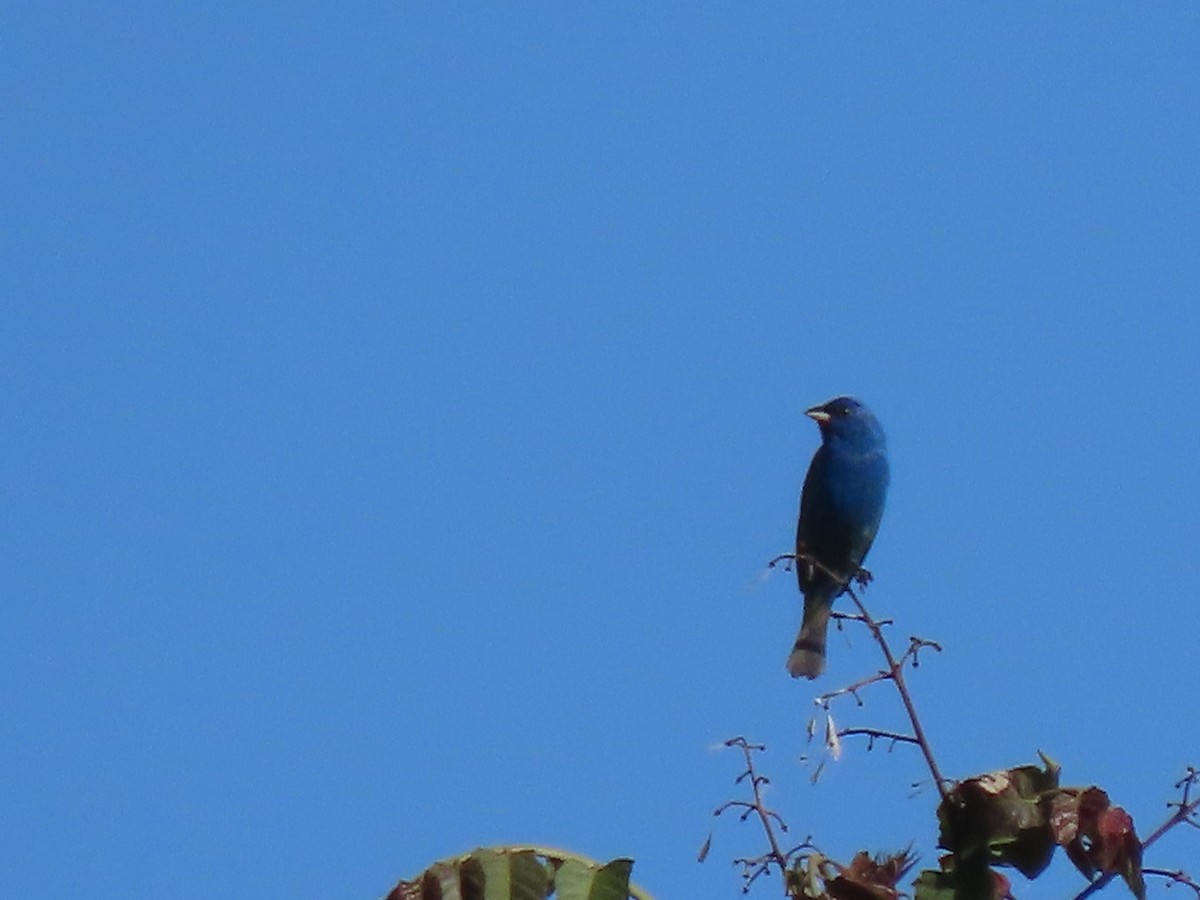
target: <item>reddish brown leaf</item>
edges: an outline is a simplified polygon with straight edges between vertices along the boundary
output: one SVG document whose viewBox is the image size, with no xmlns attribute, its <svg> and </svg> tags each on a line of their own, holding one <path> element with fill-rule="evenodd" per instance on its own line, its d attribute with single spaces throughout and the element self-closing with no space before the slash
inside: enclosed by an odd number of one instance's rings
<svg viewBox="0 0 1200 900">
<path fill-rule="evenodd" d="M 915 858 L 907 849 L 891 856 L 873 857 L 861 850 L 846 867 L 842 867 L 837 877 L 827 882 L 826 893 L 834 900 L 896 900 L 901 895 L 896 886 L 898 882 L 909 870 L 915 862 Z"/>
<path fill-rule="evenodd" d="M 1131 844 L 1140 848 L 1140 843 L 1136 837 L 1131 816 L 1120 807 L 1113 807 L 1100 813 L 1095 824 L 1096 841 L 1093 850 L 1098 868 L 1104 871 L 1113 871 L 1124 867 L 1125 861 L 1131 856 Z"/>
<path fill-rule="evenodd" d="M 1077 838 L 1079 830 L 1079 805 L 1077 792 L 1070 789 L 1064 789 L 1049 796 L 1047 800 L 1048 811 L 1047 818 L 1055 843 L 1065 847 Z"/>
<path fill-rule="evenodd" d="M 419 882 L 401 881 L 391 890 L 384 900 L 417 900 L 421 895 L 421 887 Z"/>
<path fill-rule="evenodd" d="M 1086 789 L 1064 789 L 1055 793 L 1049 800 L 1048 818 L 1055 841 L 1062 847 L 1078 870 L 1090 880 L 1098 874 L 1120 874 L 1137 898 L 1144 897 L 1144 884 L 1141 872 L 1141 842 L 1137 837 L 1132 819 L 1126 811 L 1113 805 L 1105 791 L 1093 786 Z"/>
</svg>

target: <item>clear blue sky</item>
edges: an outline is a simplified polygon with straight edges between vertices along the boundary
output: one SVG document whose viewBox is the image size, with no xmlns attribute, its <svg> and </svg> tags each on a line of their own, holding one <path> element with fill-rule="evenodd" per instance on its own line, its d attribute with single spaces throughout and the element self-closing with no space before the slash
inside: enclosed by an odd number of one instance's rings
<svg viewBox="0 0 1200 900">
<path fill-rule="evenodd" d="M 802 734 L 814 694 L 872 671 L 878 661 L 862 634 L 832 635 L 830 672 L 816 685 L 792 682 L 782 669 L 800 612 L 791 576 L 762 577 L 765 560 L 790 545 L 800 483 L 818 434 L 801 410 L 842 391 L 868 401 L 889 431 L 894 490 L 872 559 L 871 607 L 946 647 L 912 681 L 945 772 L 960 776 L 1054 755 L 1070 784 L 1101 783 L 1150 831 L 1185 764 L 1200 762 L 1196 699 L 1200 281 L 1200 9 L 1194 4 L 821 5 L 799 3 L 15 4 L 0 14 L 2 489 L 0 591 L 0 894 L 7 897 L 374 897 L 431 861 L 484 843 L 533 841 L 637 860 L 635 879 L 663 898 L 736 896 L 731 856 L 760 848 L 752 827 L 720 822 L 708 864 L 693 861 L 739 764 L 711 746 L 736 733 L 768 742 L 773 804 L 834 856 L 915 844 L 932 865 L 934 796 L 915 753 L 848 750 L 813 788 Z M 1200 869 L 1200 840 L 1188 831 L 1150 860 Z M 844 724 L 896 724 L 893 699 L 878 690 Z M 1063 865 L 1049 886 L 1016 887 L 1021 897 L 1066 896 L 1080 881 Z"/>
</svg>

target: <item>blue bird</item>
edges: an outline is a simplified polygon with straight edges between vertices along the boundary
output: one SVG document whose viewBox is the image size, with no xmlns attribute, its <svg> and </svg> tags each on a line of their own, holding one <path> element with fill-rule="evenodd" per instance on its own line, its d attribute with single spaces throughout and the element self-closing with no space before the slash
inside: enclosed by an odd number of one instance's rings
<svg viewBox="0 0 1200 900">
<path fill-rule="evenodd" d="M 873 414 L 853 397 L 841 396 L 807 410 L 805 414 L 817 422 L 823 442 L 812 458 L 802 491 L 796 541 L 798 586 L 805 597 L 803 623 L 786 665 L 792 677 L 816 678 L 824 670 L 826 635 L 832 604 L 859 571 L 877 533 L 883 513 L 890 478 L 884 432 Z M 810 557 L 842 577 L 836 578 L 801 557 Z"/>
</svg>

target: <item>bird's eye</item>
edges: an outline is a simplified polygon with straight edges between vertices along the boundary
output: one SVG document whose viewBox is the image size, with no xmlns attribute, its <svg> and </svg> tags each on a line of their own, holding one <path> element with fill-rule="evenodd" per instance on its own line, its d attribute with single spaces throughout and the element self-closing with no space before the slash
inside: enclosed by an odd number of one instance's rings
<svg viewBox="0 0 1200 900">
<path fill-rule="evenodd" d="M 851 414 L 851 410 L 849 406 L 844 405 L 840 407 L 839 411 L 841 415 L 847 416 Z"/>
</svg>

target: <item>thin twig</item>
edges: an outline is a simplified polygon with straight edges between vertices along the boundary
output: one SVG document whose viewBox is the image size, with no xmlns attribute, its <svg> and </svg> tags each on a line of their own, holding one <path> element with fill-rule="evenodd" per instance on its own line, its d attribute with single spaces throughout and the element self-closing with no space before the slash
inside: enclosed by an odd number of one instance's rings
<svg viewBox="0 0 1200 900">
<path fill-rule="evenodd" d="M 1182 870 L 1169 870 L 1157 868 L 1142 868 L 1143 875 L 1152 875 L 1166 879 L 1169 882 L 1168 887 L 1172 884 L 1178 884 L 1192 889 L 1200 899 L 1200 883 L 1198 883 Z"/>
<path fill-rule="evenodd" d="M 918 744 L 918 739 L 910 735 L 878 729 L 863 727 L 854 727 L 840 730 L 837 733 L 839 738 L 848 736 L 863 735 L 869 737 L 868 750 L 872 747 L 876 739 L 889 741 L 893 743 L 905 743 Z"/>
<path fill-rule="evenodd" d="M 860 622 L 865 624 L 865 621 L 861 615 L 856 613 L 849 613 L 837 611 L 832 611 L 830 618 L 842 622 Z M 878 624 L 882 626 L 887 626 L 895 623 L 891 618 L 878 620 Z"/>
<path fill-rule="evenodd" d="M 785 570 L 790 572 L 792 563 L 796 561 L 796 554 L 792 553 L 785 553 L 777 556 L 768 562 L 767 568 L 775 568 L 780 562 L 786 562 Z"/>
<path fill-rule="evenodd" d="M 856 704 L 861 707 L 865 703 L 859 695 L 859 691 L 868 686 L 882 681 L 891 680 L 891 676 L 889 672 L 881 670 L 874 674 L 863 678 L 849 685 L 834 690 L 815 698 L 814 703 L 828 710 L 832 700 L 840 696 L 851 695 L 855 698 Z"/>
</svg>

